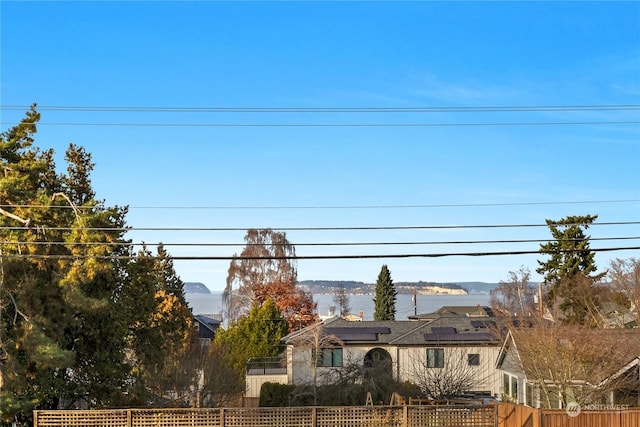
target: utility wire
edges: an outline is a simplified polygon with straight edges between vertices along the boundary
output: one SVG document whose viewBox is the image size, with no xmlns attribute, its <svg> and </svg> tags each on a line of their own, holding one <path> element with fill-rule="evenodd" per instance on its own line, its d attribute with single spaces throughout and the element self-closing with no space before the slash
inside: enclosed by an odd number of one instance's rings
<svg viewBox="0 0 640 427">
<path fill-rule="evenodd" d="M 458 256 L 471 257 L 499 256 L 537 254 L 546 254 L 538 250 L 525 250 L 521 251 L 472 252 L 426 253 L 398 254 L 372 254 L 350 255 L 324 255 L 269 257 L 259 257 L 245 256 L 241 257 L 227 256 L 169 256 L 165 257 L 151 256 L 144 256 L 143 259 L 170 259 L 178 261 L 206 261 L 257 260 L 325 260 L 348 259 L 370 259 L 393 258 L 434 258 Z M 6 254 L 2 253 L 0 258 L 11 259 L 42 259 L 65 260 L 103 259 L 110 260 L 126 260 L 140 258 L 137 256 L 99 256 L 77 255 L 13 254 Z M 640 250 L 640 246 L 630 247 L 589 248 L 589 252 L 606 252 L 628 250 Z M 554 251 L 554 253 L 570 253 L 584 251 L 580 249 L 573 250 L 562 250 Z"/>
<path fill-rule="evenodd" d="M 544 126 L 617 125 L 621 125 L 640 124 L 640 121 L 634 120 L 632 121 L 579 121 L 537 122 L 492 122 L 460 123 L 103 123 L 81 122 L 39 122 L 35 124 L 38 126 L 71 126 L 112 127 L 179 127 L 238 128 L 269 127 L 273 128 L 296 127 L 499 127 Z M 15 125 L 15 123 L 7 122 L 2 122 L 1 125 Z"/>
<path fill-rule="evenodd" d="M 298 243 L 292 244 L 296 247 L 349 246 L 406 246 L 429 245 L 459 245 L 492 244 L 533 243 L 546 243 L 550 239 L 513 239 L 511 240 L 475 240 L 445 241 L 411 241 L 389 242 L 324 242 Z M 194 247 L 257 247 L 265 245 L 258 243 L 155 243 L 139 242 L 135 243 L 123 241 L 119 242 L 75 242 L 53 241 L 0 241 L 0 245 L 23 245 L 46 246 L 60 245 L 67 246 L 135 246 Z M 626 236 L 622 237 L 589 237 L 589 241 L 634 240 L 639 240 L 640 236 Z M 572 242 L 584 241 L 585 239 L 574 238 L 576 239 L 563 239 L 563 241 Z M 284 246 L 287 244 L 281 243 L 273 243 L 269 246 Z"/>
<path fill-rule="evenodd" d="M 522 106 L 476 106 L 466 107 L 462 106 L 410 107 L 182 107 L 166 106 L 162 107 L 138 106 L 37 106 L 37 111 L 98 112 L 161 112 L 184 113 L 407 113 L 438 113 L 501 112 L 535 112 L 578 111 L 629 111 L 640 110 L 640 104 L 613 104 L 611 105 L 556 105 Z M 31 106 L 21 105 L 0 106 L 0 110 L 28 110 Z"/>
<path fill-rule="evenodd" d="M 136 209 L 155 210 L 320 210 L 325 209 L 329 210 L 354 209 L 417 209 L 430 208 L 493 207 L 524 206 L 560 205 L 583 204 L 606 204 L 629 203 L 639 203 L 640 199 L 622 199 L 620 200 L 599 200 L 565 201 L 522 202 L 504 203 L 431 204 L 382 205 L 312 205 L 306 206 L 300 205 L 266 206 L 254 206 L 250 205 L 240 206 L 182 206 L 178 205 L 174 206 L 126 206 L 130 210 Z M 100 205 L 81 206 L 59 205 L 0 204 L 0 208 L 31 208 L 92 209 L 99 208 L 107 210 L 111 208 Z"/>
<path fill-rule="evenodd" d="M 549 225 L 545 223 L 543 224 L 503 224 L 481 225 L 447 225 L 425 226 L 369 226 L 347 227 L 267 227 L 275 231 L 358 231 L 381 230 L 422 230 L 445 229 L 464 229 L 519 228 L 549 227 Z M 119 231 L 123 232 L 132 231 L 194 231 L 198 232 L 207 231 L 244 231 L 260 227 L 36 227 L 32 227 L 33 230 L 52 231 L 70 231 L 74 230 L 85 231 Z M 597 226 L 626 225 L 635 225 L 640 224 L 640 221 L 623 221 L 621 222 L 595 222 L 589 225 L 590 227 Z M 25 230 L 28 228 L 13 226 L 2 226 L 0 230 Z M 558 226 L 584 225 L 581 223 L 574 224 L 561 224 Z"/>
</svg>

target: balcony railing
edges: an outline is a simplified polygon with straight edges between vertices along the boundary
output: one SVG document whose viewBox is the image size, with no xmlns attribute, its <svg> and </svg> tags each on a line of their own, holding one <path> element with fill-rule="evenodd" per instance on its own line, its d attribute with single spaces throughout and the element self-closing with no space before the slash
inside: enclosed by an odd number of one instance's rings
<svg viewBox="0 0 640 427">
<path fill-rule="evenodd" d="M 283 359 L 280 357 L 258 357 L 252 358 L 247 362 L 247 375 L 276 375 L 287 374 L 287 368 L 283 363 Z"/>
</svg>

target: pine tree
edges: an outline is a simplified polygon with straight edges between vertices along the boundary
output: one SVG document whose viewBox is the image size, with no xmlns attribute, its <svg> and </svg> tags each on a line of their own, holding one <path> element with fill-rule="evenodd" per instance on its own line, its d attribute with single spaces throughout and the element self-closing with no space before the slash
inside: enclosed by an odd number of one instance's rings
<svg viewBox="0 0 640 427">
<path fill-rule="evenodd" d="M 374 320 L 395 320 L 396 309 L 395 305 L 397 293 L 394 287 L 390 272 L 387 265 L 383 265 L 377 279 L 376 286 L 376 294 L 374 300 Z"/>
</svg>

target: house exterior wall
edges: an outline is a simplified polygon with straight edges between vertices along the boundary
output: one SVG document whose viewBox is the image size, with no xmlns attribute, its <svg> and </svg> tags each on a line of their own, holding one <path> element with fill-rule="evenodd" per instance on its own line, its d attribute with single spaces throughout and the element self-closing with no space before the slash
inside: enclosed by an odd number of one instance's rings
<svg viewBox="0 0 640 427">
<path fill-rule="evenodd" d="M 245 397 L 250 398 L 259 398 L 262 384 L 269 382 L 273 383 L 286 384 L 288 383 L 288 378 L 287 374 L 280 374 L 276 375 L 246 375 L 245 386 L 246 386 Z"/>
<path fill-rule="evenodd" d="M 321 384 L 330 382 L 333 373 L 342 368 L 354 364 L 359 366 L 363 365 L 366 354 L 373 349 L 379 348 L 388 352 L 391 357 L 392 366 L 394 367 L 393 374 L 395 377 L 396 373 L 395 367 L 396 365 L 396 351 L 395 347 L 370 345 L 371 346 L 348 346 L 342 347 L 342 366 L 332 367 L 315 367 L 315 373 L 317 384 Z M 289 345 L 287 353 L 291 355 L 288 359 L 291 383 L 296 385 L 307 384 L 312 384 L 314 381 L 314 367 L 312 364 L 312 349 L 308 348 L 297 348 Z"/>
<path fill-rule="evenodd" d="M 467 375 L 471 378 L 474 385 L 470 391 L 477 392 L 488 392 L 494 397 L 500 390 L 500 378 L 498 370 L 495 366 L 499 350 L 497 346 L 442 346 L 438 347 L 407 347 L 398 349 L 398 362 L 397 367 L 399 374 L 398 381 L 408 381 L 418 385 L 430 377 L 430 371 L 445 369 L 457 371 L 462 375 Z M 432 368 L 427 367 L 427 348 L 443 349 L 443 368 L 436 367 Z M 470 357 L 478 359 L 478 365 L 469 365 L 469 355 L 479 355 Z"/>
<path fill-rule="evenodd" d="M 361 346 L 345 346 L 342 353 L 343 367 L 353 364 L 360 366 L 364 364 L 365 357 L 372 349 L 384 349 L 391 357 L 392 375 L 400 382 L 408 381 L 419 385 L 420 379 L 428 369 L 463 369 L 473 378 L 474 386 L 470 391 L 479 392 L 488 392 L 493 396 L 499 394 L 501 385 L 500 377 L 496 364 L 496 359 L 500 350 L 498 346 L 443 347 L 446 365 L 442 368 L 426 368 L 426 347 L 402 347 L 383 345 L 365 345 Z M 312 364 L 312 350 L 308 348 L 297 348 L 288 346 L 289 361 L 290 383 L 298 385 L 303 384 L 313 384 L 314 368 Z M 315 372 L 317 385 L 330 381 L 331 373 L 335 373 L 340 367 L 316 367 Z M 479 364 L 469 366 L 468 361 L 469 354 L 478 355 Z"/>
</svg>

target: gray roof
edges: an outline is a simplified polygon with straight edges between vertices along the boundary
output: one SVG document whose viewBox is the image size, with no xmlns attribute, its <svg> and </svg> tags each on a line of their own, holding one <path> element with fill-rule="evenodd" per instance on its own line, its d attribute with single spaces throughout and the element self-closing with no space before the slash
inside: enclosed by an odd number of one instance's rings
<svg viewBox="0 0 640 427">
<path fill-rule="evenodd" d="M 212 332 L 215 332 L 222 322 L 219 320 L 214 318 L 209 315 L 195 315 L 194 318 L 196 321 L 208 329 Z"/>
<path fill-rule="evenodd" d="M 409 316 L 408 318 L 414 320 L 428 320 L 435 319 L 443 315 L 455 315 L 467 317 L 478 317 L 482 318 L 495 316 L 491 308 L 487 306 L 474 305 L 472 306 L 444 306 L 432 313 L 426 313 Z"/>
<path fill-rule="evenodd" d="M 502 340 L 495 335 L 496 329 L 492 327 L 491 318 L 484 318 L 480 319 L 463 316 L 442 314 L 430 321 L 419 322 L 413 321 L 371 321 L 351 322 L 338 318 L 333 318 L 323 323 L 323 334 L 336 336 L 345 346 L 369 344 L 382 345 L 411 346 L 460 345 L 499 345 Z M 302 330 L 290 334 L 283 339 L 286 344 L 295 344 L 295 338 L 317 326 L 311 326 Z"/>
</svg>

